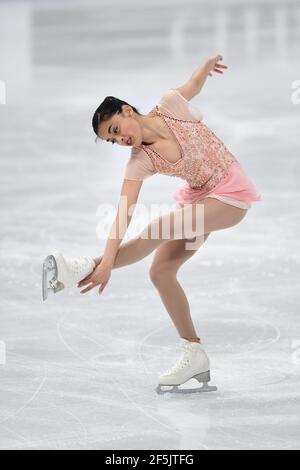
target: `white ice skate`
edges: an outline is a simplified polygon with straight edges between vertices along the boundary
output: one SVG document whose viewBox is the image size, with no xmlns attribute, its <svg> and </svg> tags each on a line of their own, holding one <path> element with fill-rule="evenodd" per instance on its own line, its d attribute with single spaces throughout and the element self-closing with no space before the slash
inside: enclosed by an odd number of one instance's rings
<svg viewBox="0 0 300 470">
<path fill-rule="evenodd" d="M 92 257 L 88 256 L 83 256 L 76 258 L 68 258 L 57 252 L 55 252 L 46 257 L 43 263 L 42 290 L 43 298 L 44 302 L 47 299 L 49 291 L 56 293 L 68 287 L 76 287 L 78 282 L 80 281 L 90 274 L 95 269 L 95 263 Z"/>
<path fill-rule="evenodd" d="M 210 380 L 210 364 L 209 359 L 201 344 L 180 338 L 179 341 L 182 348 L 182 355 L 173 367 L 158 377 L 158 385 L 156 389 L 157 393 L 161 394 L 169 392 L 174 393 L 183 393 L 206 392 L 216 391 L 217 387 L 207 385 Z M 192 388 L 177 388 L 192 378 L 196 379 L 198 382 L 203 384 L 202 387 Z M 167 389 L 163 389 L 164 385 L 168 387 Z"/>
</svg>

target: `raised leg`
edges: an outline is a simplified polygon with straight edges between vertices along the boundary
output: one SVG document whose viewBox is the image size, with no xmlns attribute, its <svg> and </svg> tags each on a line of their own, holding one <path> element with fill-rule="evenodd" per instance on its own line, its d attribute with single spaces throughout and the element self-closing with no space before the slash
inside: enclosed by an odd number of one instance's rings
<svg viewBox="0 0 300 470">
<path fill-rule="evenodd" d="M 114 268 L 122 267 L 136 262 L 147 256 L 167 240 L 184 239 L 193 239 L 196 235 L 198 240 L 207 233 L 228 228 L 237 224 L 245 217 L 248 209 L 242 209 L 222 202 L 213 198 L 207 198 L 196 204 L 191 204 L 165 215 L 161 216 L 153 221 L 136 237 L 120 246 L 117 254 L 115 260 Z M 189 252 L 188 244 L 184 245 Z M 196 206 L 204 206 L 200 210 Z M 99 258 L 95 258 L 95 262 L 99 261 Z"/>
</svg>

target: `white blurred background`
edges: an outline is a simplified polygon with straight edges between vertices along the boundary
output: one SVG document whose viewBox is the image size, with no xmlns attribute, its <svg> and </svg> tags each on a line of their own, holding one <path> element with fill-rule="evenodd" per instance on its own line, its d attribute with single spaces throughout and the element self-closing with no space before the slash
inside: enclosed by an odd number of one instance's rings
<svg viewBox="0 0 300 470">
<path fill-rule="evenodd" d="M 300 12 L 298 0 L 254 0 L 96 1 L 12 1 L 0 1 L 0 77 L 2 93 L 0 108 L 0 156 L 1 288 L 0 343 L 6 350 L 6 364 L 0 367 L 0 449 L 77 448 L 94 449 L 299 449 L 300 428 L 299 377 L 300 366 L 299 295 L 299 214 Z M 73 256 L 80 254 L 100 255 L 106 241 L 97 237 L 97 209 L 100 203 L 117 204 L 124 171 L 130 150 L 105 143 L 95 145 L 91 122 L 94 110 L 108 94 L 125 100 L 146 115 L 168 88 L 181 86 L 201 63 L 211 54 L 222 54 L 228 71 L 209 77 L 200 94 L 192 100 L 204 113 L 204 122 L 221 138 L 243 166 L 264 199 L 251 207 L 245 220 L 231 229 L 214 233 L 196 255 L 181 270 L 178 277 L 187 294 L 194 321 L 212 361 L 213 383 L 219 387 L 217 394 L 161 397 L 154 393 L 158 371 L 175 361 L 177 334 L 148 275 L 152 255 L 138 263 L 115 271 L 101 298 L 96 289 L 83 297 L 74 288 L 51 297 L 44 304 L 41 299 L 41 262 L 54 249 Z M 144 183 L 139 202 L 173 204 L 172 194 L 183 181 L 157 174 Z"/>
</svg>

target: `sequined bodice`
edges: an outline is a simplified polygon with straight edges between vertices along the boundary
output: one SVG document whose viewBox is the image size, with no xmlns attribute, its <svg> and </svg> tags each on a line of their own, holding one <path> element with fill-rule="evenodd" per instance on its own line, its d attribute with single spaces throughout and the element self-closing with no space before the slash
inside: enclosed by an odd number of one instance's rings
<svg viewBox="0 0 300 470">
<path fill-rule="evenodd" d="M 141 145 L 150 158 L 157 172 L 171 176 L 180 177 L 189 183 L 192 188 L 199 188 L 208 191 L 214 188 L 228 172 L 231 164 L 237 160 L 230 152 L 223 143 L 205 124 L 200 121 L 193 121 L 178 119 L 159 111 L 159 107 L 155 106 L 152 111 L 156 112 L 164 121 L 168 127 L 173 133 L 181 151 L 181 158 L 174 163 L 168 161 L 150 146 Z"/>
</svg>

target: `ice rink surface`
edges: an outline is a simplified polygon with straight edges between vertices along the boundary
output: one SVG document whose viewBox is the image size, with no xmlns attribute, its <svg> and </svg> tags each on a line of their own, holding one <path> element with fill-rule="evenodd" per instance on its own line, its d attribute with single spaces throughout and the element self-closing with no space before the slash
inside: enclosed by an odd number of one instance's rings
<svg viewBox="0 0 300 470">
<path fill-rule="evenodd" d="M 300 449 L 300 391 L 299 242 L 300 100 L 295 88 L 300 86 L 300 2 L 287 1 L 189 2 L 57 2 L 47 3 L 0 2 L 0 55 L 3 65 L 0 78 L 6 87 L 6 104 L 0 104 L 1 283 L 0 352 L 0 374 L 0 449 Z M 191 101 L 204 112 L 204 122 L 225 142 L 262 194 L 263 200 L 254 204 L 241 224 L 212 234 L 195 255 L 180 269 L 178 278 L 187 294 L 196 328 L 211 359 L 212 385 L 219 386 L 216 394 L 156 395 L 157 373 L 170 367 L 179 356 L 177 333 L 148 275 L 153 254 L 135 264 L 115 270 L 101 298 L 96 290 L 81 296 L 78 289 L 68 289 L 41 302 L 41 270 L 43 258 L 56 249 L 69 256 L 102 254 L 105 240 L 98 235 L 101 222 L 98 206 L 104 203 L 116 206 L 129 150 L 106 143 L 95 145 L 90 120 L 95 109 L 108 94 L 120 97 L 146 114 L 168 88 L 181 86 L 208 55 L 222 53 L 229 71 L 209 77 L 201 93 Z M 157 175 L 144 182 L 139 202 L 173 205 L 172 195 L 183 180 Z"/>
</svg>

